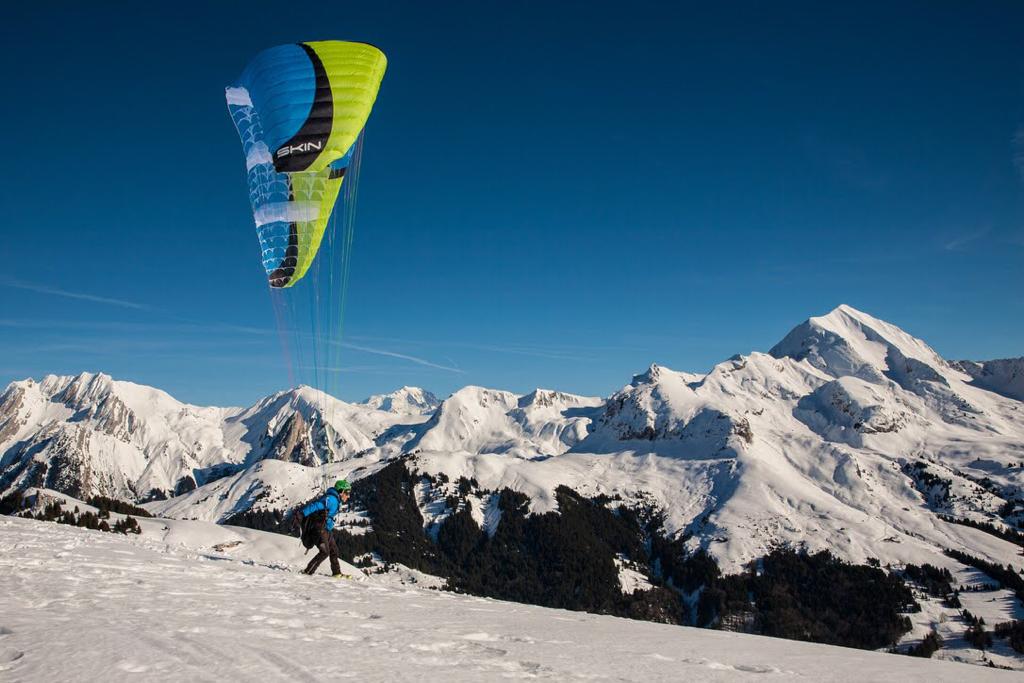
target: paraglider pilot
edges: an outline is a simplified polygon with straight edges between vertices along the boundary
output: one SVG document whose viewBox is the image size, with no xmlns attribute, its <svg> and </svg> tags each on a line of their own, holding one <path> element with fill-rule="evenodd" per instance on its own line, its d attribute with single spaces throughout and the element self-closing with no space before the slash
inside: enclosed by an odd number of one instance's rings
<svg viewBox="0 0 1024 683">
<path fill-rule="evenodd" d="M 339 563 L 337 546 L 333 536 L 334 518 L 343 503 L 348 501 L 352 487 L 347 480 L 337 480 L 333 488 L 329 489 L 324 496 L 308 504 L 300 510 L 296 516 L 300 528 L 303 545 L 308 549 L 317 546 L 318 552 L 302 572 L 312 576 L 325 558 L 330 557 L 332 576 L 337 577 L 343 576 Z"/>
</svg>

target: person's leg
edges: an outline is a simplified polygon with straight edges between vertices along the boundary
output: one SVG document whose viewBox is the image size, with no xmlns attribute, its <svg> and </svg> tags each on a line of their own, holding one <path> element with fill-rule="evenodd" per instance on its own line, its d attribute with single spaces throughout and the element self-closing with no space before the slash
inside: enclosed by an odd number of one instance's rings
<svg viewBox="0 0 1024 683">
<path fill-rule="evenodd" d="M 329 540 L 328 545 L 328 549 L 329 553 L 331 570 L 333 575 L 337 575 L 341 573 L 337 546 L 333 534 L 328 531 L 328 536 Z"/>
<path fill-rule="evenodd" d="M 303 572 L 310 575 L 314 574 L 319 566 L 328 556 L 328 551 L 322 544 L 317 546 L 318 548 L 318 553 L 310 560 Z"/>
<path fill-rule="evenodd" d="M 317 546 L 319 552 L 311 560 L 304 571 L 307 575 L 315 573 L 320 564 L 329 556 L 329 544 L 333 541 L 330 534 L 325 528 L 321 533 Z"/>
</svg>

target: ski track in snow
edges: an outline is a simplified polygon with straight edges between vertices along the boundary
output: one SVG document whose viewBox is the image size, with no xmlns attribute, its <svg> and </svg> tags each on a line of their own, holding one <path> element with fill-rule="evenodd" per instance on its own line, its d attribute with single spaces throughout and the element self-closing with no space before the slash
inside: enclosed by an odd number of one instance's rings
<svg viewBox="0 0 1024 683">
<path fill-rule="evenodd" d="M 649 681 L 658 680 L 958 681 L 1019 680 L 1013 673 L 957 664 L 753 636 L 679 627 L 503 602 L 422 589 L 304 576 L 262 565 L 190 553 L 152 538 L 123 536 L 16 518 L 0 519 L 0 680 L 283 680 L 316 681 L 325 679 L 470 681 L 533 678 Z"/>
</svg>

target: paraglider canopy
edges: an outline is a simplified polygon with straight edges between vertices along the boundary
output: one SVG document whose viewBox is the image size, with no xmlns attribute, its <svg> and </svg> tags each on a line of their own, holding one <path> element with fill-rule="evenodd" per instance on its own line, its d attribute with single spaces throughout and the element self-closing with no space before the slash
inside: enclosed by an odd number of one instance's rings
<svg viewBox="0 0 1024 683">
<path fill-rule="evenodd" d="M 345 447 L 328 393 L 337 395 L 340 380 L 342 337 L 354 232 L 355 211 L 365 127 L 386 69 L 386 58 L 378 48 L 358 42 L 324 41 L 277 46 L 260 52 L 226 91 L 227 106 L 243 143 L 250 201 L 279 334 L 292 385 L 307 384 L 315 389 L 302 444 L 304 462 L 320 461 L 323 490 L 328 490 L 327 463 L 334 461 L 337 449 Z"/>
<path fill-rule="evenodd" d="M 341 187 L 378 92 L 386 67 L 386 57 L 378 48 L 362 43 L 338 41 L 319 41 L 272 47 L 260 53 L 250 62 L 237 82 L 225 90 L 228 107 L 243 142 L 253 214 L 261 246 L 263 264 L 272 288 L 292 287 L 306 274 L 318 250 Z"/>
</svg>

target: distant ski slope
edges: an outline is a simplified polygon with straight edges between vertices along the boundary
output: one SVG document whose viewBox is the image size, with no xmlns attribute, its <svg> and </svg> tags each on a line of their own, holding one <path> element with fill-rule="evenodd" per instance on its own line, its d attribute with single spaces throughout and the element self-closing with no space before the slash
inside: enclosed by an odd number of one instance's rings
<svg viewBox="0 0 1024 683">
<path fill-rule="evenodd" d="M 424 680 L 477 681 L 510 678 L 727 681 L 732 680 L 885 681 L 1019 681 L 1019 674 L 958 664 L 738 634 L 670 626 L 508 603 L 421 589 L 311 577 L 178 547 L 170 538 L 128 537 L 41 522 L 0 517 L 0 678 L 6 680 L 199 680 L 329 680 L 348 678 L 365 681 Z M 183 524 L 178 542 L 190 535 Z"/>
</svg>

